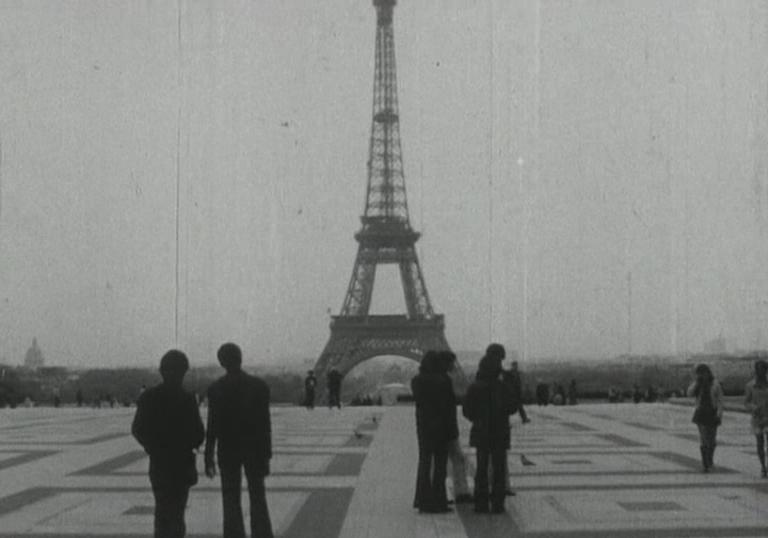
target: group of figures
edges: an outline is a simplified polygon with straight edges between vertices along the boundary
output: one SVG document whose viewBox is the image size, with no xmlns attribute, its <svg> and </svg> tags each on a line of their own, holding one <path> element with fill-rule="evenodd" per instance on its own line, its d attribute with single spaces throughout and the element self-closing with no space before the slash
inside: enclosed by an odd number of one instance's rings
<svg viewBox="0 0 768 538">
<path fill-rule="evenodd" d="M 270 538 L 273 534 L 266 499 L 264 479 L 270 472 L 271 447 L 270 390 L 264 381 L 243 371 L 241 349 L 233 343 L 226 343 L 219 348 L 217 356 L 226 373 L 209 386 L 207 428 L 203 427 L 196 397 L 182 388 L 182 382 L 190 363 L 183 351 L 169 350 L 160 361 L 162 383 L 143 392 L 139 398 L 132 426 L 132 434 L 149 455 L 149 477 L 155 501 L 154 522 L 154 538 L 183 538 L 186 533 L 184 514 L 191 487 L 199 481 L 194 453 L 205 440 L 205 474 L 212 479 L 219 470 L 223 507 L 223 538 L 245 538 L 241 499 L 242 473 L 246 476 L 250 501 L 251 536 Z"/>
<path fill-rule="evenodd" d="M 343 376 L 334 366 L 328 372 L 326 378 L 326 382 L 328 397 L 328 405 L 329 409 L 334 407 L 341 408 L 341 384 Z M 314 409 L 316 396 L 317 380 L 313 370 L 309 370 L 304 381 L 304 396 L 303 405 L 310 409 Z"/>
<path fill-rule="evenodd" d="M 695 378 L 687 390 L 687 395 L 695 398 L 695 408 L 692 420 L 697 426 L 699 431 L 702 470 L 707 473 L 714 465 L 717 430 L 721 423 L 724 409 L 723 390 L 707 364 L 698 364 L 695 369 Z M 768 439 L 768 363 L 764 360 L 757 360 L 754 365 L 754 378 L 747 383 L 744 393 L 744 406 L 751 415 L 751 428 L 756 439 L 757 455 L 760 462 L 761 474 L 762 478 L 768 478 L 768 462 L 766 458 L 766 443 Z"/>
<path fill-rule="evenodd" d="M 427 351 L 422 359 L 419 372 L 412 380 L 411 386 L 415 402 L 418 445 L 419 455 L 414 506 L 421 513 L 451 512 L 446 490 L 447 464 L 451 461 L 455 503 L 473 502 L 475 511 L 481 513 L 503 513 L 505 497 L 514 493 L 508 486 L 507 451 L 510 447 L 509 416 L 519 411 L 523 422 L 529 422 L 521 402 L 521 380 L 514 361 L 508 371 L 502 368 L 505 351 L 502 345 L 494 343 L 489 346 L 479 363 L 476 378 L 467 389 L 462 408 L 463 415 L 472 423 L 468 442 L 476 451 L 476 468 L 474 492 L 470 493 L 466 478 L 465 459 L 460 443 L 457 416 L 457 403 L 451 376 L 456 366 L 456 355 L 449 351 Z"/>
</svg>

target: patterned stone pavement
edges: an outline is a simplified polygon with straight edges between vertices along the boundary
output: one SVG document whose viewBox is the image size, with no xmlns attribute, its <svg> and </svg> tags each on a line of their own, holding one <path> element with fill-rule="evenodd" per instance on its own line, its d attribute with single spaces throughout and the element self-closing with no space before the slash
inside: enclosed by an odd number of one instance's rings
<svg viewBox="0 0 768 538">
<path fill-rule="evenodd" d="M 411 506 L 417 462 L 412 407 L 323 409 L 273 408 L 274 445 L 273 474 L 267 479 L 268 501 L 276 533 L 285 537 L 465 537 L 498 536 L 551 537 L 755 537 L 768 535 L 768 480 L 761 479 L 746 415 L 728 412 L 720 432 L 715 471 L 706 475 L 699 471 L 697 441 L 690 408 L 666 404 L 597 404 L 568 407 L 530 407 L 531 423 L 524 426 L 513 416 L 513 447 L 508 457 L 516 496 L 507 500 L 507 513 L 501 516 L 477 515 L 466 504 L 446 515 L 417 515 Z M 128 433 L 133 409 L 0 409 L 0 538 L 109 537 L 149 537 L 152 531 L 152 497 L 146 473 L 147 459 Z M 218 482 L 202 477 L 191 493 L 187 513 L 188 535 L 194 538 L 220 536 L 221 512 Z M 462 438 L 466 441 L 468 425 L 462 421 Z"/>
</svg>

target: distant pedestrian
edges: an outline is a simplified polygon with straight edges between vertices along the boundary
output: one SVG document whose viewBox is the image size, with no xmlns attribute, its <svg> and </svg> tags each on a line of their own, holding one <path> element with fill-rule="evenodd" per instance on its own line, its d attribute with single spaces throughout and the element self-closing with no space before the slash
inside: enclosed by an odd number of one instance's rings
<svg viewBox="0 0 768 538">
<path fill-rule="evenodd" d="M 451 381 L 444 373 L 439 362 L 439 355 L 434 351 L 427 351 L 422 359 L 418 374 L 410 381 L 415 403 L 417 437 L 419 453 L 418 460 L 416 489 L 414 499 L 414 506 L 421 513 L 438 513 L 449 512 L 445 483 L 447 471 L 448 446 L 452 435 L 451 412 L 455 420 L 455 402 Z"/>
<path fill-rule="evenodd" d="M 549 402 L 549 387 L 546 383 L 539 382 L 536 387 L 537 406 L 547 406 Z"/>
<path fill-rule="evenodd" d="M 466 459 L 460 443 L 456 407 L 455 391 L 453 387 L 453 382 L 450 374 L 456 370 L 456 355 L 450 351 L 440 351 L 438 357 L 443 373 L 451 383 L 451 411 L 446 411 L 446 415 L 449 419 L 450 423 L 449 427 L 448 456 L 452 471 L 454 500 L 457 503 L 467 503 L 473 500 L 467 481 L 466 470 Z"/>
<path fill-rule="evenodd" d="M 754 378 L 747 383 L 745 390 L 744 404 L 746 408 L 751 414 L 751 427 L 756 439 L 757 453 L 760 462 L 762 478 L 768 477 L 768 471 L 765 446 L 768 439 L 768 363 L 764 360 L 757 360 L 754 365 L 754 370 L 755 374 Z"/>
<path fill-rule="evenodd" d="M 306 377 L 304 381 L 304 405 L 309 409 L 314 409 L 315 396 L 315 392 L 317 381 L 315 376 L 313 370 L 309 370 Z"/>
<path fill-rule="evenodd" d="M 635 384 L 634 383 L 633 388 L 632 397 L 635 404 L 640 403 L 643 399 L 643 395 L 639 385 Z"/>
<path fill-rule="evenodd" d="M 327 375 L 328 405 L 329 409 L 335 406 L 340 409 L 341 405 L 340 402 L 341 384 L 343 376 L 334 366 L 329 371 Z"/>
<path fill-rule="evenodd" d="M 512 406 L 520 415 L 521 420 L 524 424 L 530 422 L 524 407 L 523 401 L 522 376 L 518 368 L 518 361 L 511 361 L 509 370 L 502 370 L 502 379 L 508 386 L 511 392 L 512 402 Z"/>
<path fill-rule="evenodd" d="M 695 409 L 692 421 L 698 426 L 700 438 L 700 448 L 703 472 L 707 472 L 714 466 L 713 457 L 716 445 L 716 439 L 717 429 L 721 422 L 723 407 L 722 399 L 723 395 L 720 385 L 707 365 L 699 364 L 695 369 L 695 379 L 687 390 L 687 395 L 695 397 Z"/>
<path fill-rule="evenodd" d="M 184 513 L 190 489 L 198 481 L 194 451 L 203 442 L 204 436 L 203 424 L 193 395 L 183 389 L 182 382 L 190 364 L 182 351 L 170 350 L 160 360 L 161 384 L 145 391 L 139 399 L 132 426 L 132 434 L 149 455 L 149 476 L 155 500 L 154 523 L 154 538 L 183 538 L 186 532 Z"/>
<path fill-rule="evenodd" d="M 463 414 L 472 424 L 470 432 L 470 445 L 476 449 L 476 466 L 474 500 L 475 511 L 481 513 L 489 513 L 489 501 L 491 513 L 504 513 L 504 501 L 506 493 L 506 463 L 507 451 L 510 447 L 509 417 L 511 410 L 509 388 L 500 380 L 501 362 L 505 356 L 505 349 L 499 344 L 490 344 L 485 355 L 480 361 L 475 381 L 468 387 L 463 406 Z M 489 464 L 492 470 L 492 483 L 489 496 Z"/>
<path fill-rule="evenodd" d="M 577 405 L 578 393 L 577 389 L 576 380 L 572 379 L 568 389 L 567 397 L 567 401 L 568 405 Z"/>
<path fill-rule="evenodd" d="M 208 390 L 209 410 L 205 449 L 205 472 L 210 479 L 216 475 L 216 460 L 220 470 L 223 507 L 223 538 L 243 538 L 245 534 L 241 501 L 242 473 L 246 475 L 250 502 L 250 524 L 252 538 L 272 538 L 273 534 L 267 504 L 264 480 L 270 471 L 270 460 L 272 456 L 270 408 L 269 410 L 270 393 L 268 385 L 260 378 L 248 374 L 241 369 L 242 357 L 240 348 L 232 343 L 225 343 L 218 349 L 217 357 L 226 374 L 211 384 Z"/>
<path fill-rule="evenodd" d="M 78 407 L 82 407 L 82 406 L 84 402 L 84 397 L 83 393 L 81 389 L 78 389 L 76 393 L 76 402 Z"/>
</svg>

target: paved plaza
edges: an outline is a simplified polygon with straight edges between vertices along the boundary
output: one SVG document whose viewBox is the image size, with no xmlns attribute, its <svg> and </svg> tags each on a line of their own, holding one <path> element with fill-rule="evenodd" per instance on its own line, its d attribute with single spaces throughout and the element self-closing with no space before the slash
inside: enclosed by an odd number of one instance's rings
<svg viewBox="0 0 768 538">
<path fill-rule="evenodd" d="M 461 505 L 452 514 L 418 515 L 412 507 L 417 454 L 413 407 L 361 407 L 338 410 L 273 407 L 274 453 L 271 476 L 267 479 L 268 501 L 276 534 L 285 537 L 467 537 L 510 536 L 539 537 L 760 537 L 768 535 L 768 480 L 761 479 L 746 414 L 727 412 L 720 432 L 715 471 L 707 475 L 699 471 L 697 438 L 689 407 L 667 404 L 592 404 L 569 407 L 530 407 L 531 423 L 524 426 L 513 416 L 513 446 L 508 458 L 517 495 L 507 499 L 505 515 L 474 514 L 471 505 Z M 151 537 L 153 501 L 146 474 L 148 460 L 129 434 L 133 409 L 24 408 L 0 410 L 0 537 Z M 191 493 L 187 513 L 188 537 L 220 537 L 221 511 L 218 481 L 202 477 Z M 462 419 L 462 438 L 466 443 L 468 426 Z"/>
</svg>

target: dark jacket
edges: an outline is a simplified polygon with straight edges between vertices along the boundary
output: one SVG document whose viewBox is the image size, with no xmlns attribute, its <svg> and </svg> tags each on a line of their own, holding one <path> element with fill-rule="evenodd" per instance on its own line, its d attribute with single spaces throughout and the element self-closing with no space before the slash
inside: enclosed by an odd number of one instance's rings
<svg viewBox="0 0 768 538">
<path fill-rule="evenodd" d="M 246 457 L 269 461 L 272 455 L 271 436 L 271 423 L 269 406 L 270 396 L 269 386 L 262 380 L 241 370 L 226 374 L 210 385 L 208 392 L 209 409 L 205 451 L 206 462 L 213 462 L 214 453 L 218 442 L 218 461 L 226 463 L 243 461 Z"/>
<path fill-rule="evenodd" d="M 450 378 L 445 373 L 422 373 L 416 375 L 411 382 L 411 387 L 415 402 L 416 412 L 417 435 L 420 443 L 426 447 L 439 447 L 458 437 L 458 428 L 456 422 L 456 403 Z"/>
<path fill-rule="evenodd" d="M 508 449 L 510 445 L 509 416 L 512 412 L 511 405 L 512 398 L 509 387 L 496 377 L 485 376 L 479 378 L 470 385 L 465 396 L 463 407 L 463 415 L 473 423 L 470 432 L 470 446 L 490 450 L 496 448 L 503 448 Z"/>
<path fill-rule="evenodd" d="M 161 384 L 143 392 L 137 401 L 137 408 L 132 425 L 132 434 L 150 456 L 150 476 L 158 479 L 167 478 L 173 482 L 181 481 L 191 484 L 196 482 L 194 451 L 204 440 L 204 429 L 195 397 L 179 386 Z"/>
</svg>

